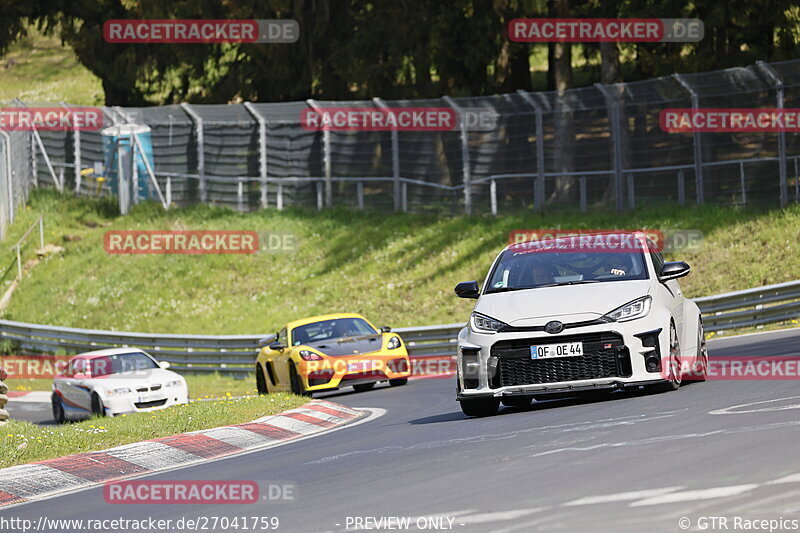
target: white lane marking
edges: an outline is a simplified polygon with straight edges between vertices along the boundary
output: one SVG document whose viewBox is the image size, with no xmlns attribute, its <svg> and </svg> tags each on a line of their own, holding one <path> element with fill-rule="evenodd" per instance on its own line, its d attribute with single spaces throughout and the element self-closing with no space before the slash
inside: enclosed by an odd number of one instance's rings
<svg viewBox="0 0 800 533">
<path fill-rule="evenodd" d="M 685 486 L 678 486 L 655 489 L 650 489 L 595 496 L 591 496 L 585 497 L 562 504 L 564 506 L 568 506 L 589 505 L 601 503 L 608 503 L 643 499 L 681 490 Z"/>
<path fill-rule="evenodd" d="M 566 447 L 545 451 L 529 455 L 533 458 L 567 452 L 581 452 L 592 451 L 600 449 L 624 447 L 638 445 L 689 439 L 698 438 L 722 434 L 727 432 L 724 430 L 716 430 L 705 433 L 694 433 L 674 435 L 667 435 L 643 439 L 610 443 L 608 442 L 589 446 L 577 447 Z"/>
<path fill-rule="evenodd" d="M 507 520 L 512 520 L 549 509 L 548 507 L 539 507 L 535 508 L 502 511 L 474 514 L 461 517 L 456 521 L 461 525 L 476 524 L 483 523 Z"/>
<path fill-rule="evenodd" d="M 257 453 L 270 449 L 292 444 L 363 424 L 386 415 L 386 409 L 376 408 L 358 407 L 358 411 L 369 413 L 366 417 L 340 426 L 328 429 L 320 428 L 319 432 L 292 439 L 268 443 L 256 449 L 245 450 L 221 457 L 206 459 L 200 458 L 197 463 L 173 466 L 150 472 L 125 478 L 127 480 L 146 478 L 172 471 L 184 469 L 201 464 L 204 465 L 246 455 Z M 76 488 L 60 488 L 55 492 L 46 496 L 14 504 L 3 506 L 3 510 L 57 498 L 64 495 L 77 493 L 101 487 L 102 484 L 81 480 L 84 486 Z M 23 465 L 0 470 L 4 480 L 4 486 L 9 486 L 9 471 L 15 468 L 27 469 L 32 466 L 36 467 L 41 465 Z M 38 475 L 34 475 L 34 479 L 40 479 Z M 10 492 L 21 497 L 22 494 Z M 57 471 L 45 466 L 48 470 Z M 70 474 L 61 473 L 66 476 Z"/>
<path fill-rule="evenodd" d="M 800 483 L 800 473 L 795 473 L 777 479 L 766 482 L 765 485 L 781 484 L 786 483 Z"/>
<path fill-rule="evenodd" d="M 153 441 L 145 441 L 126 445 L 119 446 L 107 451 L 109 455 L 151 470 L 156 470 L 177 464 L 182 464 L 196 462 L 200 457 L 177 448 Z"/>
<path fill-rule="evenodd" d="M 760 486 L 757 482 L 748 484 L 737 485 L 669 493 L 664 495 L 647 498 L 629 504 L 630 507 L 635 507 L 691 501 L 702 500 L 719 498 L 738 495 L 749 491 Z"/>
<path fill-rule="evenodd" d="M 732 411 L 735 409 L 763 404 L 765 404 L 790 400 L 800 399 L 800 396 L 791 396 L 793 397 L 788 397 L 749 403 L 737 405 L 710 411 L 707 413 L 713 415 L 736 414 L 744 414 L 764 412 L 779 411 L 793 409 L 800 409 L 800 404 L 796 404 L 774 407 L 768 407 L 764 408 L 740 411 Z"/>
</svg>

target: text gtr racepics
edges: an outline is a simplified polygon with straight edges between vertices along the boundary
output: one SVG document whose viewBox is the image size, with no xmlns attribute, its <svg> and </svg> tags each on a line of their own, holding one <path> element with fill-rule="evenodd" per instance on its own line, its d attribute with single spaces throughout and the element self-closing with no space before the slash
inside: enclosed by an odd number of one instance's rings
<svg viewBox="0 0 800 533">
<path fill-rule="evenodd" d="M 607 234 L 591 238 L 568 238 L 508 245 L 495 259 L 481 291 L 475 281 L 459 283 L 454 290 L 459 297 L 478 299 L 467 325 L 458 336 L 457 398 L 465 415 L 486 416 L 496 413 L 500 402 L 507 406 L 525 406 L 535 399 L 589 392 L 609 392 L 620 389 L 647 386 L 663 390 L 676 390 L 689 371 L 694 380 L 703 381 L 706 375 L 707 357 L 703 326 L 697 304 L 685 298 L 676 279 L 689 274 L 689 265 L 683 262 L 666 262 L 646 235 L 639 233 Z"/>
<path fill-rule="evenodd" d="M 188 402 L 188 389 L 185 379 L 177 373 L 167 370 L 169 363 L 157 361 L 144 351 L 132 348 L 115 348 L 84 353 L 71 358 L 63 374 L 57 375 L 54 380 L 51 400 L 54 419 L 58 424 L 68 419 L 88 418 L 93 415 L 112 416 L 135 412 L 157 410 Z"/>
<path fill-rule="evenodd" d="M 365 318 L 357 314 L 331 314 L 289 322 L 280 332 L 261 341 L 262 348 L 256 360 L 256 382 L 258 392 L 262 394 L 278 391 L 290 391 L 296 394 L 310 395 L 314 392 L 332 390 L 352 385 L 356 391 L 370 390 L 377 382 L 388 381 L 391 386 L 405 385 L 411 373 L 410 363 L 404 342 L 399 335 L 384 326 L 378 329 Z"/>
</svg>

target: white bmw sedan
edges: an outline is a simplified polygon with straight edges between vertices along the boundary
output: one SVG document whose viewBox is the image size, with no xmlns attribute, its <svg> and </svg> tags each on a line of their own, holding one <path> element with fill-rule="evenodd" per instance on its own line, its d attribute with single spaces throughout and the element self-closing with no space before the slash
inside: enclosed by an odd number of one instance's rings
<svg viewBox="0 0 800 533">
<path fill-rule="evenodd" d="M 188 388 L 185 380 L 181 375 L 169 370 L 169 362 L 160 363 L 147 353 L 136 348 L 114 348 L 79 354 L 70 359 L 63 374 L 57 375 L 54 380 L 51 400 L 54 419 L 58 424 L 70 419 L 87 418 L 94 415 L 103 416 L 115 416 L 129 413 L 162 409 L 179 404 L 188 403 Z"/>
<path fill-rule="evenodd" d="M 666 262 L 646 234 L 636 233 L 598 234 L 596 238 L 562 239 L 510 245 L 497 256 L 481 289 L 475 281 L 459 283 L 454 292 L 460 297 L 478 299 L 468 323 L 458 336 L 457 398 L 467 416 L 488 416 L 496 413 L 500 405 L 519 407 L 536 400 L 590 393 L 604 393 L 645 386 L 664 391 L 677 390 L 683 379 L 706 380 L 707 356 L 703 326 L 698 305 L 684 297 L 677 279 L 690 273 L 689 265 L 683 262 Z"/>
</svg>

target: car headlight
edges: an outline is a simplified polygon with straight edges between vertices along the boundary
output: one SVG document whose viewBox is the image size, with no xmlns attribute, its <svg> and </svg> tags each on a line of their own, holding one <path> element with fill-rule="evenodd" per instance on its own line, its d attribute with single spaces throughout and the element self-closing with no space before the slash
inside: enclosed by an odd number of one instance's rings
<svg viewBox="0 0 800 533">
<path fill-rule="evenodd" d="M 323 358 L 318 354 L 312 351 L 308 350 L 300 350 L 299 355 L 303 360 L 308 361 L 322 360 Z"/>
<path fill-rule="evenodd" d="M 652 299 L 649 295 L 632 301 L 606 314 L 603 318 L 613 321 L 622 322 L 645 317 L 649 312 L 651 307 Z"/>
<path fill-rule="evenodd" d="M 107 390 L 106 393 L 109 396 L 113 396 L 127 394 L 131 393 L 132 391 L 130 388 L 126 387 L 119 387 L 121 388 L 111 389 Z"/>
<path fill-rule="evenodd" d="M 401 342 L 399 337 L 395 336 L 389 339 L 387 346 L 387 349 L 391 350 L 399 348 L 401 346 Z"/>
<path fill-rule="evenodd" d="M 170 387 L 174 387 L 182 385 L 182 384 L 181 380 L 172 380 L 174 381 L 170 381 L 165 384 L 165 387 L 170 388 Z"/>
<path fill-rule="evenodd" d="M 471 315 L 471 324 L 474 331 L 482 333 L 494 333 L 508 326 L 507 324 L 493 318 L 474 312 Z"/>
</svg>

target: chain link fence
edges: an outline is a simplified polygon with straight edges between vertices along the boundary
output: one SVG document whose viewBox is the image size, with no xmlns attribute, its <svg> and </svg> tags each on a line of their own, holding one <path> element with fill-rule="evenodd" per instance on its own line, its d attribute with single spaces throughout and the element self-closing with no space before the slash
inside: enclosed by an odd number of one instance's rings
<svg viewBox="0 0 800 533">
<path fill-rule="evenodd" d="M 800 108 L 800 59 L 696 74 L 675 75 L 639 82 L 578 88 L 560 95 L 554 92 L 522 92 L 482 97 L 384 101 L 249 103 L 241 105 L 173 105 L 143 108 L 103 108 L 105 125 L 136 124 L 151 128 L 153 176 L 143 181 L 132 201 L 158 198 L 155 187 L 168 204 L 208 203 L 248 211 L 269 207 L 343 205 L 355 209 L 483 213 L 527 209 L 624 210 L 671 201 L 680 204 L 784 205 L 800 200 L 798 173 L 800 140 L 792 133 L 667 133 L 659 126 L 659 113 L 666 108 Z M 104 177 L 107 148 L 99 131 L 42 132 L 10 133 L 0 140 L 4 164 L 0 170 L 0 196 L 3 225 L 13 217 L 13 207 L 25 199 L 30 184 L 72 190 L 85 195 L 114 195 L 113 182 Z M 489 131 L 309 131 L 300 125 L 303 110 L 345 106 L 374 108 L 421 107 L 482 108 L 494 114 L 497 126 Z M 8 105 L 36 107 L 47 104 L 16 101 Z"/>
</svg>

